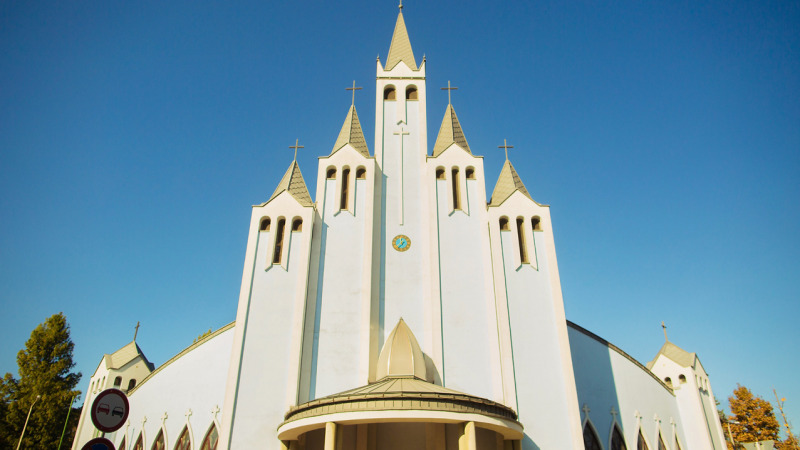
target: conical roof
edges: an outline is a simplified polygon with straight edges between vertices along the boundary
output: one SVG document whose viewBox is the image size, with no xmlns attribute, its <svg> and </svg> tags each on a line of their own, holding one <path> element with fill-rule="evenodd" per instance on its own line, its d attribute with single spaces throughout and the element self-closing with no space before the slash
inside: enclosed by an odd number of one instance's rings
<svg viewBox="0 0 800 450">
<path fill-rule="evenodd" d="M 516 191 L 518 190 L 530 199 L 533 200 L 525 187 L 516 171 L 507 158 L 503 167 L 491 197 L 490 206 L 499 206 Z"/>
<path fill-rule="evenodd" d="M 390 376 L 410 376 L 423 380 L 427 380 L 427 372 L 423 352 L 407 324 L 401 318 L 386 340 L 378 358 L 376 376 L 378 380 Z"/>
<path fill-rule="evenodd" d="M 464 134 L 453 107 L 450 103 L 446 110 L 433 150 L 433 156 L 436 157 L 451 145 L 455 143 L 470 154 L 471 152 Z"/>
<path fill-rule="evenodd" d="M 391 70 L 401 61 L 405 62 L 408 67 L 415 71 L 418 70 L 414 57 L 412 49 L 404 21 L 402 11 L 398 15 L 398 16 L 385 66 L 385 70 Z"/>
<path fill-rule="evenodd" d="M 341 130 L 332 150 L 331 155 L 335 153 L 348 143 L 365 157 L 370 157 L 369 152 L 355 108 L 353 104 L 349 110 Z"/>
<path fill-rule="evenodd" d="M 310 195 L 301 173 L 299 166 L 295 160 L 291 164 L 274 192 L 268 201 L 270 201 L 284 191 L 288 192 L 303 206 L 311 206 L 313 202 Z"/>
</svg>

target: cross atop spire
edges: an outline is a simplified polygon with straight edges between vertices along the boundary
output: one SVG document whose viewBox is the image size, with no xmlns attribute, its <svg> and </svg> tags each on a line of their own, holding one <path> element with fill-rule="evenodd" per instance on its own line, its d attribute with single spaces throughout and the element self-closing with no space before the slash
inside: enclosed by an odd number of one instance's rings
<svg viewBox="0 0 800 450">
<path fill-rule="evenodd" d="M 402 10 L 402 3 L 401 3 L 394 32 L 392 38 L 384 70 L 390 71 L 402 61 L 413 71 L 419 70 L 415 61 L 411 45 L 403 17 Z"/>
<path fill-rule="evenodd" d="M 451 102 L 451 92 L 452 90 L 456 90 L 459 88 L 457 87 L 451 87 L 450 80 L 448 80 L 448 86 L 445 88 L 440 88 L 443 90 L 447 90 L 448 92 L 448 103 L 450 106 Z"/>
<path fill-rule="evenodd" d="M 509 146 L 507 145 L 507 141 L 508 140 L 504 139 L 504 145 L 502 146 L 498 146 L 498 148 L 503 148 L 505 151 L 505 158 L 507 162 L 509 160 L 508 155 L 508 150 L 509 148 L 513 148 L 513 146 Z"/>
<path fill-rule="evenodd" d="M 361 87 L 356 87 L 355 84 L 355 80 L 353 80 L 353 82 L 352 87 L 345 88 L 346 90 L 351 91 L 352 91 L 352 105 L 354 105 L 355 93 L 356 90 L 360 90 L 363 88 Z"/>
<path fill-rule="evenodd" d="M 299 139 L 296 139 L 296 142 L 294 146 L 290 146 L 288 147 L 294 149 L 294 156 L 293 161 L 296 161 L 297 150 L 300 148 L 304 148 L 304 146 L 299 146 Z"/>
<path fill-rule="evenodd" d="M 665 340 L 665 342 L 668 342 L 667 332 L 666 330 L 667 328 L 663 320 L 661 323 L 662 330 L 663 329 Z"/>
<path fill-rule="evenodd" d="M 138 320 L 137 323 L 135 327 L 135 332 L 134 336 L 133 341 L 135 341 L 138 334 L 138 330 L 140 326 L 140 322 Z"/>
</svg>

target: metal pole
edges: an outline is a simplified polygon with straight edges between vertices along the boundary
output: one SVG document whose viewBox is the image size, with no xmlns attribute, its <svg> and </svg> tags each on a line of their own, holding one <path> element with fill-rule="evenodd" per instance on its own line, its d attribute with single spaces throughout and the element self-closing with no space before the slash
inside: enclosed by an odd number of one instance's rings
<svg viewBox="0 0 800 450">
<path fill-rule="evenodd" d="M 736 421 L 726 421 L 727 428 L 728 430 L 729 436 L 732 446 L 733 450 L 736 450 L 736 444 L 732 436 L 731 430 L 730 427 L 730 423 L 734 423 L 738 424 L 740 422 Z"/>
<path fill-rule="evenodd" d="M 41 395 L 37 395 L 37 396 L 33 403 L 31 404 L 28 415 L 27 414 L 26 420 L 17 445 L 16 450 L 19 450 L 23 438 L 25 433 L 26 429 L 32 410 L 32 409 L 35 404 L 41 397 Z"/>
<path fill-rule="evenodd" d="M 68 412 L 62 432 L 58 447 L 58 450 L 60 450 L 61 445 L 64 437 L 68 422 L 73 403 L 78 394 L 74 394 L 72 398 L 69 407 Z"/>
</svg>

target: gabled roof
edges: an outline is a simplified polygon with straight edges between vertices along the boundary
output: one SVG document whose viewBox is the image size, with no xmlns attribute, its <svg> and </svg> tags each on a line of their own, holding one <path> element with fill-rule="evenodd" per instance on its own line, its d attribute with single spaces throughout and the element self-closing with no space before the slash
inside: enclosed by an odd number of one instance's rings
<svg viewBox="0 0 800 450">
<path fill-rule="evenodd" d="M 310 195 L 301 173 L 299 166 L 296 161 L 293 161 L 274 192 L 268 201 L 269 202 L 283 192 L 286 191 L 291 195 L 303 206 L 312 206 L 313 202 Z"/>
<path fill-rule="evenodd" d="M 516 191 L 519 191 L 532 200 L 532 198 L 526 189 L 515 169 L 513 167 L 508 159 L 505 162 L 491 197 L 490 206 L 499 206 Z"/>
<path fill-rule="evenodd" d="M 405 62 L 407 66 L 414 71 L 418 70 L 415 60 L 403 17 L 401 11 L 398 16 L 384 70 L 388 71 L 394 68 L 401 61 Z"/>
<path fill-rule="evenodd" d="M 690 353 L 682 349 L 676 345 L 668 341 L 666 341 L 657 354 L 647 365 L 648 368 L 652 368 L 655 362 L 658 358 L 658 356 L 663 355 L 683 367 L 694 367 L 697 358 L 695 353 Z"/>
<path fill-rule="evenodd" d="M 464 150 L 471 154 L 471 152 L 464 134 L 453 107 L 450 103 L 446 110 L 433 150 L 433 156 L 436 157 L 438 156 L 451 145 L 455 143 Z"/>
<path fill-rule="evenodd" d="M 151 371 L 153 368 L 153 364 L 149 362 L 135 341 L 133 341 L 111 354 L 105 354 L 104 357 L 107 369 L 118 369 L 124 366 L 140 355 Z"/>
<path fill-rule="evenodd" d="M 332 150 L 331 155 L 332 155 L 349 143 L 356 150 L 365 157 L 370 157 L 369 152 L 356 111 L 355 107 L 353 104 L 349 110 L 341 130 Z"/>
</svg>

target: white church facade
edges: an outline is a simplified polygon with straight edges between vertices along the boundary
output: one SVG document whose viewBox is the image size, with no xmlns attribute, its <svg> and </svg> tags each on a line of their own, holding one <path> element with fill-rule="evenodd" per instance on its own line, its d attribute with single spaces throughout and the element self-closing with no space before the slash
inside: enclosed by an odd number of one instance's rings
<svg viewBox="0 0 800 450">
<path fill-rule="evenodd" d="M 101 390 L 117 386 L 128 393 L 131 412 L 125 425 L 106 437 L 125 450 L 200 449 L 384 450 L 407 449 L 460 449 L 723 450 L 725 444 L 708 376 L 696 355 L 667 342 L 646 367 L 604 339 L 566 320 L 549 207 L 534 201 L 507 157 L 490 196 L 481 156 L 473 154 L 452 105 L 448 105 L 432 146 L 428 143 L 425 60 L 416 63 L 401 8 L 385 63 L 377 62 L 374 145 L 370 150 L 353 103 L 329 155 L 319 158 L 314 199 L 296 161 L 292 162 L 269 200 L 252 208 L 236 321 L 204 337 L 156 369 L 134 342 L 103 358 L 90 380 L 73 450 L 99 434 L 88 419 L 90 404 Z"/>
</svg>

